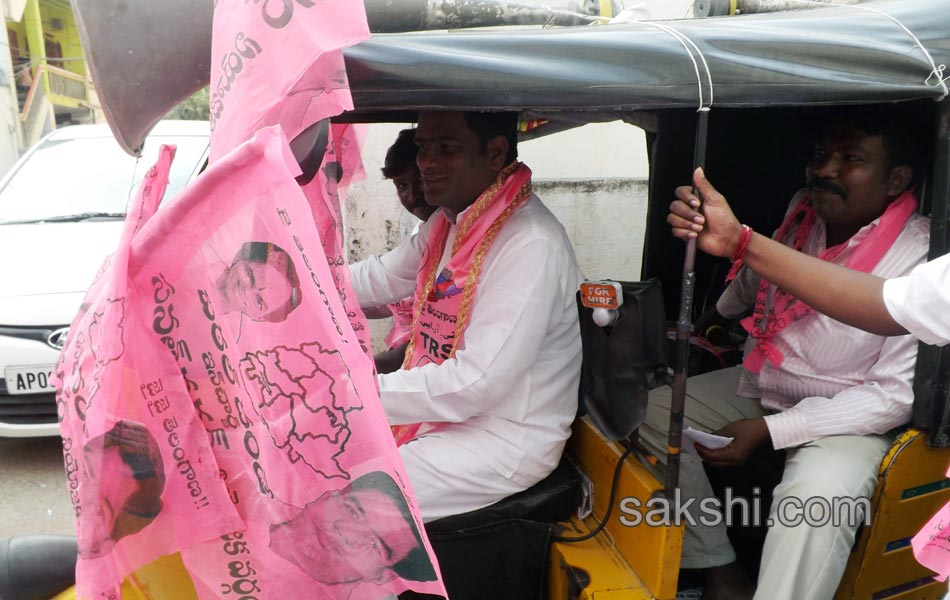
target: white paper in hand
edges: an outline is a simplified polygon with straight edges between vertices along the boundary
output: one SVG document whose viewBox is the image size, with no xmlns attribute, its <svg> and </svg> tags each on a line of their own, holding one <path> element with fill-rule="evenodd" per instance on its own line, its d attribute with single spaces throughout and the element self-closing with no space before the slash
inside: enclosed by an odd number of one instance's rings
<svg viewBox="0 0 950 600">
<path fill-rule="evenodd" d="M 724 447 L 733 441 L 733 437 L 720 436 L 688 427 L 682 431 L 683 444 L 683 448 L 686 452 L 698 457 L 699 456 L 695 449 L 693 444 L 696 443 L 710 449 L 716 449 Z"/>
</svg>

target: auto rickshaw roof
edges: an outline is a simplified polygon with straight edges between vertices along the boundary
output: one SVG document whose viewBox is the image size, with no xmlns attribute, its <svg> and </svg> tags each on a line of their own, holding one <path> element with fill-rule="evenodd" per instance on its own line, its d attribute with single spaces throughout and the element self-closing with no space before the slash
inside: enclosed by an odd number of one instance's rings
<svg viewBox="0 0 950 600">
<path fill-rule="evenodd" d="M 945 0 L 882 0 L 854 6 L 830 6 L 807 10 L 741 16 L 552 29 L 459 31 L 378 35 L 344 51 L 356 111 L 347 120 L 370 120 L 372 112 L 431 109 L 506 110 L 530 109 L 538 113 L 570 111 L 613 112 L 699 106 L 700 89 L 705 104 L 722 107 L 817 105 L 898 101 L 939 97 L 944 93 L 933 70 L 950 61 L 950 16 Z"/>
</svg>

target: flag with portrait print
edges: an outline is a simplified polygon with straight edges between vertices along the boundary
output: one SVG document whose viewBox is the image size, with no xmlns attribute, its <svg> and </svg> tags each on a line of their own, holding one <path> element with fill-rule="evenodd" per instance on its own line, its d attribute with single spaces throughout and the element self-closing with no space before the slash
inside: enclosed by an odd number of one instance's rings
<svg viewBox="0 0 950 600">
<path fill-rule="evenodd" d="M 247 139 L 259 128 L 279 124 L 289 139 L 293 139 L 311 124 L 353 108 L 342 49 L 370 37 L 363 1 L 353 0 L 219 0 L 214 3 L 210 90 L 211 160 L 215 161 Z"/>
<path fill-rule="evenodd" d="M 269 126 L 214 164 L 179 195 L 156 210 L 173 152 L 166 148 L 136 199 L 121 247 L 102 269 L 72 330 L 57 369 L 66 461 L 75 493 L 80 552 L 77 574 L 78 595 L 87 600 L 116 598 L 118 581 L 160 556 L 178 551 L 199 599 L 252 596 L 260 600 L 310 597 L 369 600 L 389 598 L 408 590 L 445 596 L 411 489 L 381 407 L 371 358 L 364 352 L 339 295 L 313 214 L 314 208 L 294 179 L 300 173 L 281 128 Z"/>
</svg>

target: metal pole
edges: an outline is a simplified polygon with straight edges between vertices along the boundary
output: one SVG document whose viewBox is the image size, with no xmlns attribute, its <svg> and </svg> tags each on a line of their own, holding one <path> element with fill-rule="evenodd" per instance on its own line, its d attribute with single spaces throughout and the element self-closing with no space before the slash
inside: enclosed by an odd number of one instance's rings
<svg viewBox="0 0 950 600">
<path fill-rule="evenodd" d="M 411 31 L 521 25 L 582 26 L 600 20 L 598 14 L 584 14 L 541 4 L 529 4 L 504 0 L 364 0 L 369 26 L 373 33 L 391 33 Z M 600 5 L 591 5 L 592 13 L 599 12 Z"/>
<path fill-rule="evenodd" d="M 694 0 L 693 13 L 695 17 L 703 17 L 761 13 L 822 8 L 816 2 L 831 6 L 845 4 L 860 4 L 868 0 L 813 0 L 809 3 L 798 0 Z"/>
<path fill-rule="evenodd" d="M 694 270 L 696 250 L 696 240 L 692 239 L 687 242 L 683 268 L 679 317 L 676 324 L 674 368 L 672 390 L 665 491 L 668 497 L 672 498 L 679 481 L 681 442 L 684 414 L 688 365 L 689 340 L 691 331 L 691 317 L 695 278 Z M 708 129 L 708 119 L 709 109 L 705 108 L 699 110 L 694 150 L 693 173 L 698 167 L 704 167 Z M 692 192 L 697 193 L 695 186 Z"/>
</svg>

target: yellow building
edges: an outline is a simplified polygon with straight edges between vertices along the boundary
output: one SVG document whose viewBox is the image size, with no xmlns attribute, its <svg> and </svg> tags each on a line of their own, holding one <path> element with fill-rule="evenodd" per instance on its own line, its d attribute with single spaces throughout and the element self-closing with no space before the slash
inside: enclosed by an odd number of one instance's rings
<svg viewBox="0 0 950 600">
<path fill-rule="evenodd" d="M 98 122 L 102 120 L 101 112 L 88 74 L 78 31 L 68 0 L 0 0 L 3 6 L 10 63 L 13 75 L 11 85 L 15 89 L 17 101 L 16 108 L 19 118 L 19 145 L 21 151 L 34 143 L 45 133 L 62 124 Z"/>
</svg>

